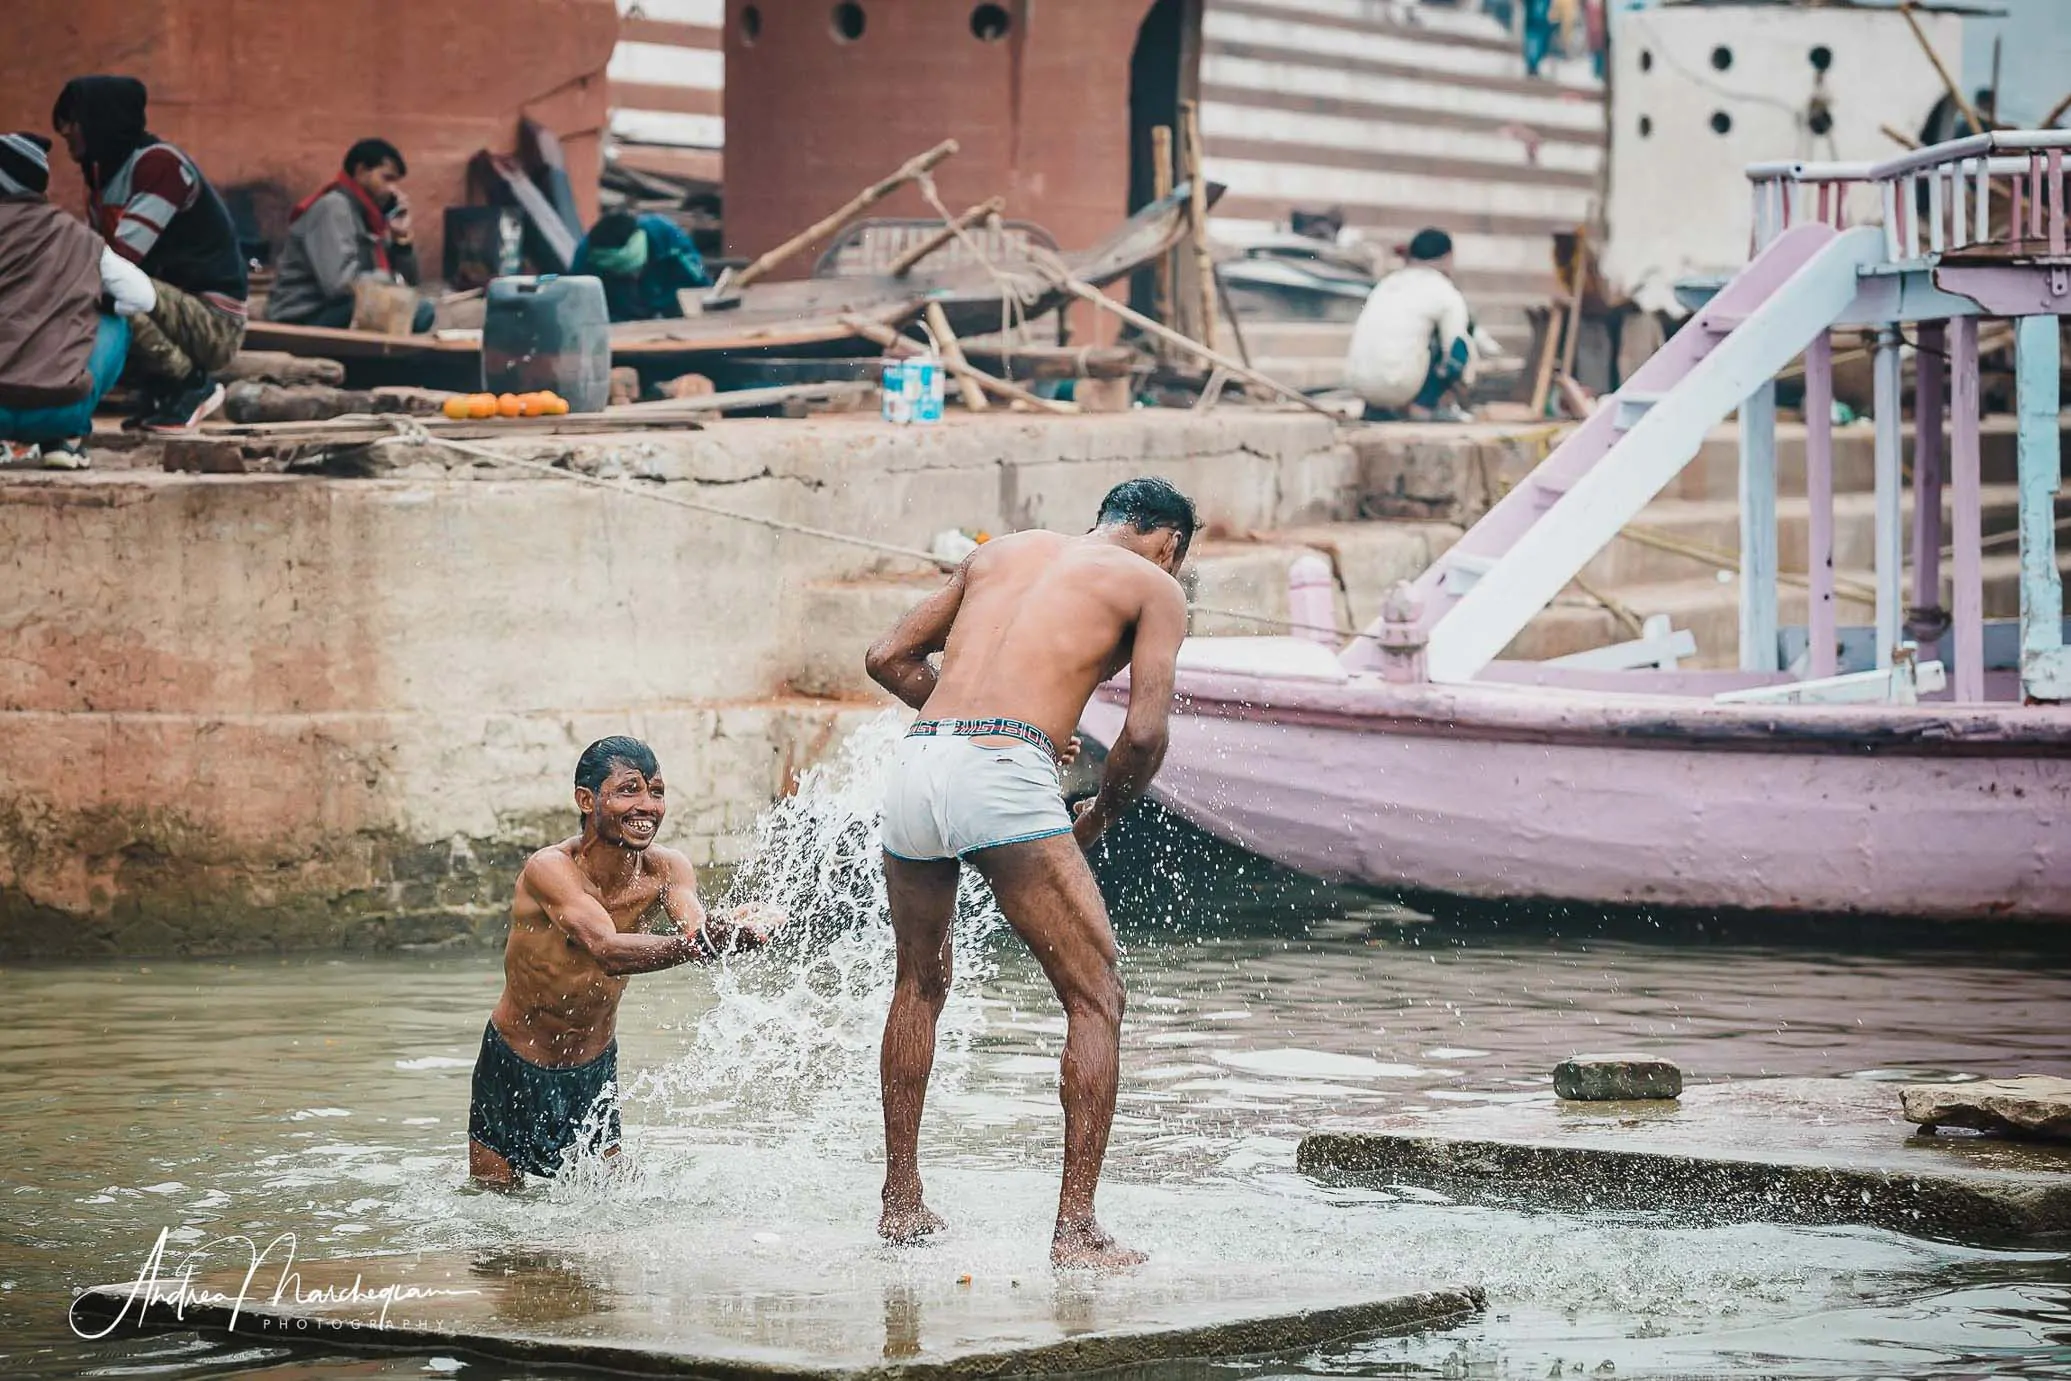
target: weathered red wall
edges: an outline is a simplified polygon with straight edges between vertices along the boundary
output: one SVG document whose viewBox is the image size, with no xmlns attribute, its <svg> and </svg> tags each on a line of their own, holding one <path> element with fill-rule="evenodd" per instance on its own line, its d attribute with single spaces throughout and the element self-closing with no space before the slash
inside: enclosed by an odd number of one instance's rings
<svg viewBox="0 0 2071 1381">
<path fill-rule="evenodd" d="M 511 150 L 521 111 L 562 135 L 584 220 L 594 218 L 607 95 L 604 72 L 618 31 L 614 0 L 10 0 L 0 24 L 0 129 L 24 128 L 50 135 L 50 107 L 66 78 L 89 73 L 133 74 L 149 86 L 151 129 L 191 152 L 218 187 L 271 182 L 292 202 L 334 174 L 345 149 L 360 137 L 383 136 L 402 149 L 411 167 L 408 182 L 426 271 L 439 271 L 443 207 L 465 202 L 465 163 L 479 149 Z M 54 150 L 53 193 L 75 208 L 81 203 L 80 178 L 61 149 Z"/>
<path fill-rule="evenodd" d="M 1003 0 L 1013 24 L 1005 39 L 985 43 L 972 35 L 972 0 L 861 0 L 865 31 L 854 43 L 837 41 L 830 17 L 833 5 L 815 0 L 758 0 L 760 37 L 747 43 L 741 17 L 751 0 L 727 0 L 725 229 L 729 253 L 755 254 L 781 243 L 911 156 L 951 136 L 962 150 L 934 171 L 943 199 L 954 210 L 1003 194 L 1009 216 L 1038 221 L 1067 249 L 1084 247 L 1111 231 L 1129 209 L 1129 68 L 1139 27 L 1153 0 Z M 918 193 L 907 188 L 871 214 L 906 217 L 932 214 Z M 788 266 L 792 276 L 808 272 L 820 246 Z"/>
</svg>

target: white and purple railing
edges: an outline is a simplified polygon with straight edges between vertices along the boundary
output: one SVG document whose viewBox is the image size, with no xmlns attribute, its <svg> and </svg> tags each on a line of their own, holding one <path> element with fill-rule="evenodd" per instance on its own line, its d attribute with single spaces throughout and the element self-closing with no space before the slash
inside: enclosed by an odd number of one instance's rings
<svg viewBox="0 0 2071 1381">
<path fill-rule="evenodd" d="M 2071 129 L 2035 131 L 1998 131 L 1930 146 L 1881 162 L 1774 162 L 1751 165 L 1754 249 L 1759 252 L 1791 226 L 1813 220 L 1842 230 L 1849 225 L 1849 192 L 1865 184 L 1877 188 L 1888 259 L 1898 263 L 1983 245 L 2003 246 L 2015 254 L 2067 254 L 2066 150 L 2071 150 Z M 2006 199 L 2007 214 L 2003 224 L 1993 210 L 1995 189 Z M 1919 206 L 1923 188 L 1926 202 L 1924 217 Z"/>
</svg>

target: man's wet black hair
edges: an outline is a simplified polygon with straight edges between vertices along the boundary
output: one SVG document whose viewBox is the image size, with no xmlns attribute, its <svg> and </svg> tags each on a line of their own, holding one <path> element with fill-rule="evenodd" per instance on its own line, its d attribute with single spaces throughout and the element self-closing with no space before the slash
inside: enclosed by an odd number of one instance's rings
<svg viewBox="0 0 2071 1381">
<path fill-rule="evenodd" d="M 593 247 L 603 249 L 615 249 L 626 245 L 640 227 L 637 217 L 626 211 L 620 210 L 606 213 L 595 223 L 589 234 L 589 242 Z"/>
<path fill-rule="evenodd" d="M 653 752 L 644 742 L 629 736 L 612 736 L 593 742 L 582 753 L 575 771 L 575 786 L 597 792 L 618 766 L 628 767 L 651 779 L 658 771 L 658 762 Z"/>
<path fill-rule="evenodd" d="M 342 169 L 350 176 L 363 169 L 375 169 L 385 162 L 394 164 L 398 177 L 407 177 L 407 165 L 400 151 L 389 141 L 378 138 L 367 138 L 358 141 L 345 153 Z"/>
<path fill-rule="evenodd" d="M 1448 233 L 1436 228 L 1426 228 L 1416 233 L 1407 246 L 1407 258 L 1412 263 L 1430 262 L 1442 259 L 1453 252 L 1453 243 Z"/>
<path fill-rule="evenodd" d="M 1128 524 L 1141 534 L 1164 529 L 1176 532 L 1179 538 L 1179 558 L 1183 560 L 1197 526 L 1198 519 L 1192 502 L 1167 481 L 1152 476 L 1125 481 L 1111 489 L 1102 501 L 1095 526 Z"/>
</svg>

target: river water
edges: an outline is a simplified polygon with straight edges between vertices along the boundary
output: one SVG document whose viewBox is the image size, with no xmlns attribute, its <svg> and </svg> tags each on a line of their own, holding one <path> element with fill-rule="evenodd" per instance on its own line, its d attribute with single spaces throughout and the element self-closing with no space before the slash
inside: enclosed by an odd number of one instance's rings
<svg viewBox="0 0 2071 1381">
<path fill-rule="evenodd" d="M 1472 1207 L 1425 1196 L 1325 1188 L 1293 1171 L 1294 1145 L 1309 1126 L 1450 1103 L 1549 1098 L 1551 1064 L 1578 1049 L 1642 1046 L 1678 1059 L 1692 1080 L 1816 1074 L 1871 1080 L 2061 1072 L 2071 1063 L 2071 963 L 2035 938 L 1997 936 L 1971 948 L 1729 942 L 1692 933 L 1638 939 L 1531 922 L 1468 929 L 1264 872 L 1229 855 L 1159 845 L 1117 908 L 1130 992 L 1121 1099 L 1101 1211 L 1116 1235 L 1159 1256 L 1486 1286 L 1489 1307 L 1467 1324 L 1227 1369 L 1248 1376 L 2071 1375 L 2071 1259 L 2060 1252 L 1975 1250 L 1868 1229 L 1725 1225 Z M 353 1358 L 175 1334 L 90 1344 L 69 1332 L 64 1305 L 77 1287 L 131 1278 L 162 1229 L 173 1252 L 228 1234 L 295 1234 L 301 1258 L 455 1249 L 550 1275 L 574 1252 L 734 1261 L 742 1290 L 781 1290 L 849 1273 L 886 1253 L 871 1235 L 880 1158 L 874 1063 L 891 962 L 868 851 L 869 742 L 766 821 L 763 859 L 735 887 L 783 901 L 798 919 L 771 952 L 726 966 L 635 978 L 620 1016 L 629 1168 L 502 1198 L 462 1187 L 469 1069 L 501 972 L 485 952 L 0 970 L 0 1375 L 45 1377 L 545 1376 L 549 1372 L 427 1355 Z M 931 1198 L 956 1224 L 919 1270 L 1041 1272 L 1061 1130 L 1053 1083 L 1063 1024 L 1039 972 L 975 891 L 958 926 L 959 966 L 922 1142 Z"/>
</svg>

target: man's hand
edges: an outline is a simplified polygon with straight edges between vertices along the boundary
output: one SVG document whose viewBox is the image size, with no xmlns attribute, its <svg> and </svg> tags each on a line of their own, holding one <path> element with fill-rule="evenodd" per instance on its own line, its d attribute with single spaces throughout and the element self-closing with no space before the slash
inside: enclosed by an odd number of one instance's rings
<svg viewBox="0 0 2071 1381">
<path fill-rule="evenodd" d="M 1083 741 L 1080 735 L 1073 734 L 1059 753 L 1060 766 L 1068 768 L 1074 764 L 1080 755 L 1083 747 Z"/>
<path fill-rule="evenodd" d="M 408 198 L 398 189 L 393 192 L 393 202 L 386 215 L 391 241 L 398 246 L 406 246 L 411 243 L 412 227 Z"/>
<path fill-rule="evenodd" d="M 1107 822 L 1104 816 L 1095 809 L 1098 804 L 1098 797 L 1088 797 L 1079 801 L 1073 809 L 1073 832 L 1075 840 L 1083 850 L 1090 852 L 1105 828 Z"/>
<path fill-rule="evenodd" d="M 724 922 L 716 919 L 707 922 L 706 931 L 721 952 L 745 952 L 765 947 L 780 928 L 788 922 L 788 916 L 780 909 L 767 903 L 752 902 L 735 907 Z"/>
</svg>

